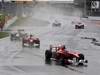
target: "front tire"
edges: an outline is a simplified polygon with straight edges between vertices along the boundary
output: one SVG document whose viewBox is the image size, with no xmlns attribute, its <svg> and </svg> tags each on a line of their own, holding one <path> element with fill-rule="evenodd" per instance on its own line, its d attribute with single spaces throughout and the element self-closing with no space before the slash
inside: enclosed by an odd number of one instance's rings
<svg viewBox="0 0 100 75">
<path fill-rule="evenodd" d="M 65 59 L 63 58 L 59 60 L 61 61 L 60 62 L 62 66 L 65 66 Z"/>
<path fill-rule="evenodd" d="M 83 54 L 79 54 L 78 62 L 80 63 L 77 64 L 81 66 L 84 65 L 83 62 L 81 62 L 79 61 L 84 61 L 84 59 L 85 59 Z"/>
<path fill-rule="evenodd" d="M 85 59 L 84 54 L 79 54 L 79 60 L 84 60 Z"/>
</svg>

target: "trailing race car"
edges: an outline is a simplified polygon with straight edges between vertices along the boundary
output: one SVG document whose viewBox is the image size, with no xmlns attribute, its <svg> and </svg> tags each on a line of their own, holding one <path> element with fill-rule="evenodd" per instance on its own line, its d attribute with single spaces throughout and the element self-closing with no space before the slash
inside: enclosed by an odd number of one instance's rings
<svg viewBox="0 0 100 75">
<path fill-rule="evenodd" d="M 55 21 L 52 25 L 56 27 L 60 27 L 61 25 L 61 23 L 56 20 Z"/>
<path fill-rule="evenodd" d="M 32 35 L 28 36 L 25 36 L 22 41 L 22 47 L 36 47 L 40 48 L 40 42 L 39 38 L 32 37 L 34 36 Z"/>
<path fill-rule="evenodd" d="M 11 41 L 16 40 L 20 40 L 28 34 L 26 33 L 25 33 L 23 29 L 18 29 L 20 30 L 15 31 L 17 32 L 11 33 L 10 38 Z"/>
<path fill-rule="evenodd" d="M 55 60 L 56 60 L 56 62 L 60 63 L 62 65 L 84 65 L 84 64 L 89 62 L 86 60 L 85 60 L 84 54 L 78 52 L 70 51 L 66 50 L 65 46 L 64 45 L 56 47 L 50 46 L 50 49 L 45 51 L 45 59 L 46 61 L 50 61 L 51 59 L 51 58 Z"/>
<path fill-rule="evenodd" d="M 75 24 L 75 29 L 84 29 L 84 23 L 83 25 L 80 21 L 79 23 Z"/>
</svg>

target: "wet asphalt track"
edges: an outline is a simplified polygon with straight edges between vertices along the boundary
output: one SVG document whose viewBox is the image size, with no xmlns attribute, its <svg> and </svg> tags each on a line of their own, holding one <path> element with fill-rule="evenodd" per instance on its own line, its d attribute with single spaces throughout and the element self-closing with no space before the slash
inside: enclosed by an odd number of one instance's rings
<svg viewBox="0 0 100 75">
<path fill-rule="evenodd" d="M 64 6 L 63 4 L 50 5 L 38 4 L 33 10 L 31 14 L 30 14 L 31 16 L 21 22 L 17 22 L 16 25 L 13 26 L 8 29 L 15 30 L 20 28 L 21 29 L 26 29 L 24 30 L 28 33 L 31 33 L 40 38 L 41 42 L 41 46 L 40 49 L 34 48 L 22 48 L 21 43 L 21 41 L 15 41 L 11 42 L 9 39 L 9 37 L 4 39 L 5 40 L 0 40 L 0 49 L 1 47 L 0 54 L 0 75 L 96 75 L 94 74 L 98 75 L 100 74 L 99 69 L 100 71 L 100 63 L 99 59 L 100 55 L 100 48 L 99 46 L 95 46 L 91 44 L 91 40 L 83 39 L 79 38 L 84 36 L 89 37 L 94 37 L 98 39 L 99 41 L 100 37 L 99 35 L 100 31 L 99 26 L 96 25 L 87 20 L 82 20 L 85 24 L 86 25 L 84 30 L 76 30 L 74 29 L 74 25 L 72 25 L 70 21 L 75 20 L 80 18 L 78 17 L 82 15 L 82 13 L 79 9 L 68 5 Z M 65 67 L 57 65 L 53 62 L 50 64 L 46 64 L 44 58 L 44 53 L 46 49 L 48 49 L 50 44 L 65 44 L 68 50 L 76 50 L 86 55 L 86 59 L 89 61 L 88 66 L 80 67 L 67 66 Z M 60 27 L 52 27 L 52 23 L 55 19 L 60 20 L 58 21 L 62 23 L 62 26 Z"/>
</svg>

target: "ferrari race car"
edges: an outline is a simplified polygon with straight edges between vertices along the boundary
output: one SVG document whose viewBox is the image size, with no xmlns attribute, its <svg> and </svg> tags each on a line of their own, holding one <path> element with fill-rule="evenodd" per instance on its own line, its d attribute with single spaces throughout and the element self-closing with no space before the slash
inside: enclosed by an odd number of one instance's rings
<svg viewBox="0 0 100 75">
<path fill-rule="evenodd" d="M 56 20 L 55 21 L 52 25 L 56 27 L 60 27 L 61 25 L 61 23 Z"/>
<path fill-rule="evenodd" d="M 40 48 L 40 42 L 39 38 L 36 38 L 32 35 L 28 36 L 27 36 L 23 38 L 22 43 L 22 47 L 36 47 Z"/>
<path fill-rule="evenodd" d="M 89 60 L 85 60 L 84 54 L 78 52 L 70 51 L 66 50 L 65 46 L 61 45 L 63 46 L 58 47 L 60 46 L 56 47 L 50 46 L 50 49 L 45 51 L 45 60 L 47 61 L 51 61 L 51 59 L 55 60 L 58 64 L 59 62 L 61 66 L 62 64 L 63 66 L 66 65 L 84 65 L 89 62 L 87 61 Z"/>
<path fill-rule="evenodd" d="M 11 33 L 10 38 L 11 41 L 16 40 L 20 40 L 28 34 L 26 33 L 25 33 L 23 29 L 20 29 L 15 32 Z"/>
</svg>

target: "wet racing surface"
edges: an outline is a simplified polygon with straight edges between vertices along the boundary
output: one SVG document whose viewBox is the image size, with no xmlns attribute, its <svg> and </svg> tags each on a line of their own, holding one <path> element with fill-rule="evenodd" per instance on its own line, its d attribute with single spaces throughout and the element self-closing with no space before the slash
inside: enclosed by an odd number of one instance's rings
<svg viewBox="0 0 100 75">
<path fill-rule="evenodd" d="M 85 29 L 77 29 L 77 31 L 72 23 L 73 20 L 81 19 L 79 17 L 82 13 L 80 12 L 78 8 L 74 9 L 74 6 L 72 10 L 71 7 L 66 5 L 65 9 L 63 5 L 64 4 L 58 5 L 49 5 L 39 4 L 34 8 L 32 13 L 31 16 L 26 18 L 27 19 L 22 22 L 19 22 L 15 25 L 8 29 L 12 30 L 23 29 L 28 33 L 30 33 L 34 35 L 35 36 L 39 37 L 41 43 L 40 48 L 23 48 L 22 45 L 21 41 L 10 41 L 9 36 L 8 38 L 4 38 L 4 40 L 0 40 L 0 63 L 0 75 L 41 75 L 62 75 L 60 74 L 67 75 L 95 75 L 93 74 L 99 75 L 100 65 L 99 56 L 100 58 L 100 47 L 95 45 L 91 44 L 91 40 L 85 39 L 81 39 L 81 37 L 93 37 L 98 39 L 99 41 L 100 34 L 99 36 L 100 31 L 99 26 L 95 25 L 86 19 L 87 20 L 82 19 L 81 20 L 85 25 Z M 73 66 L 65 66 L 56 65 L 55 62 L 50 63 L 52 64 L 47 64 L 45 63 L 44 54 L 46 49 L 48 49 L 50 44 L 54 44 L 52 45 L 59 44 L 65 44 L 67 49 L 70 50 L 75 50 L 83 53 L 84 55 L 85 53 L 86 58 L 89 61 L 88 66 L 79 67 Z M 52 26 L 52 24 L 55 19 L 60 20 L 58 21 L 62 23 L 61 27 L 56 27 Z M 66 10 L 67 9 L 69 10 Z"/>
</svg>

